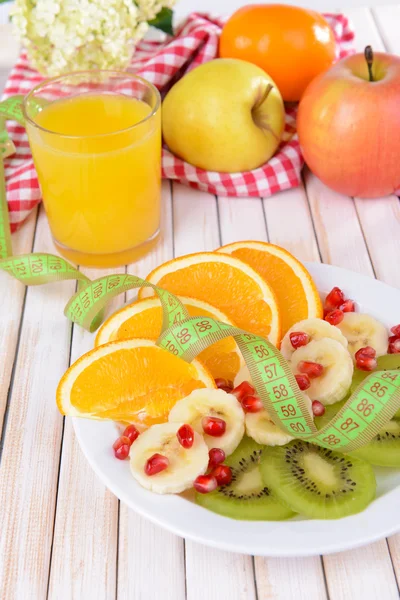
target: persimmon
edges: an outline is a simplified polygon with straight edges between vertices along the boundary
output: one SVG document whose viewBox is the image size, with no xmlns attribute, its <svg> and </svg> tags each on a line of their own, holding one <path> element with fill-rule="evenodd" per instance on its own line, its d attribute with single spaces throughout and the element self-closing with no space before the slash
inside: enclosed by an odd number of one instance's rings
<svg viewBox="0 0 400 600">
<path fill-rule="evenodd" d="M 322 15 L 314 11 L 293 6 L 275 4 L 271 5 L 246 5 L 235 12 L 224 25 L 220 38 L 219 55 L 223 58 L 238 58 L 255 64 L 265 70 L 275 82 L 285 101 L 299 101 L 306 87 L 316 76 L 330 67 L 335 59 L 335 38 L 329 24 Z"/>
</svg>

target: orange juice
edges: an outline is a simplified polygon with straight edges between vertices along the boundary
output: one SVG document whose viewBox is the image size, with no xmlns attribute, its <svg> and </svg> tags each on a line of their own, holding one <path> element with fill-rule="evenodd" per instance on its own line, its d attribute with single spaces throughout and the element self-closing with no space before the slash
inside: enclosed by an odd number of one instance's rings
<svg viewBox="0 0 400 600">
<path fill-rule="evenodd" d="M 160 222 L 161 138 L 160 110 L 155 110 L 144 101 L 116 93 L 86 93 L 58 100 L 46 105 L 27 125 L 29 140 L 47 214 L 54 241 L 61 254 L 79 264 L 93 266 L 113 266 L 132 262 L 156 243 Z"/>
</svg>

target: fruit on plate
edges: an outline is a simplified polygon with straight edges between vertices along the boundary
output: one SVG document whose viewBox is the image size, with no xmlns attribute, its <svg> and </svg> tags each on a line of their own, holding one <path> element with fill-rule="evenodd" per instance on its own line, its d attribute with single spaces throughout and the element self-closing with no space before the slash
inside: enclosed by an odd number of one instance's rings
<svg viewBox="0 0 400 600">
<path fill-rule="evenodd" d="M 276 496 L 263 482 L 260 471 L 260 464 L 266 449 L 245 437 L 235 451 L 226 461 L 232 472 L 231 484 L 220 487 L 216 491 L 206 494 L 195 494 L 196 503 L 212 511 L 231 518 L 246 520 L 283 520 L 293 516 L 294 512 L 279 501 Z"/>
<path fill-rule="evenodd" d="M 132 475 L 143 487 L 159 494 L 174 493 L 179 493 L 193 486 L 193 481 L 199 476 L 206 472 L 209 459 L 207 446 L 201 435 L 195 432 L 192 447 L 184 448 L 178 440 L 177 431 L 184 423 L 168 423 L 154 425 L 142 433 L 132 445 L 130 452 L 130 467 Z M 163 468 L 157 467 L 157 461 Z M 156 459 L 151 461 L 155 455 Z"/>
<path fill-rule="evenodd" d="M 340 343 L 345 348 L 347 348 L 348 344 L 347 340 L 338 328 L 321 319 L 315 318 L 309 318 L 294 324 L 287 332 L 282 340 L 280 350 L 284 357 L 289 360 L 297 348 L 298 347 L 293 345 L 291 338 L 291 333 L 302 333 L 307 335 L 308 341 L 318 341 L 325 338 L 330 338 Z"/>
<path fill-rule="evenodd" d="M 308 375 L 310 379 L 310 386 L 307 390 L 307 395 L 313 400 L 318 400 L 324 405 L 333 404 L 343 399 L 347 393 L 351 384 L 353 372 L 353 364 L 349 352 L 338 341 L 329 338 L 325 338 L 317 341 L 311 341 L 306 345 L 299 348 L 292 354 L 291 361 L 291 367 L 294 373 L 304 373 Z"/>
<path fill-rule="evenodd" d="M 388 467 L 400 467 L 400 421 L 397 419 L 400 418 L 400 411 L 395 417 L 383 426 L 378 433 L 369 443 L 354 451 L 349 453 L 349 456 L 355 456 L 364 460 L 373 465 Z M 319 430 L 330 422 L 337 413 L 344 405 L 348 399 L 348 396 L 342 401 L 327 407 L 324 416 L 315 418 L 315 424 Z M 370 373 L 361 372 L 366 376 Z"/>
<path fill-rule="evenodd" d="M 400 370 L 400 354 L 387 354 L 382 356 L 377 359 L 377 364 L 376 371 Z M 370 373 L 356 368 L 355 367 L 350 391 L 353 394 L 357 388 Z M 393 418 L 400 419 L 400 407 L 399 409 L 395 414 Z"/>
<path fill-rule="evenodd" d="M 266 280 L 276 295 L 281 317 L 282 336 L 286 334 L 287 330 L 299 321 L 313 317 L 321 318 L 323 314 L 322 305 L 317 288 L 306 268 L 291 254 L 283 248 L 270 243 L 251 241 L 245 241 L 226 245 L 219 248 L 218 252 L 229 254 L 247 263 Z"/>
<path fill-rule="evenodd" d="M 231 59 L 216 59 L 195 68 L 178 81 L 168 93 L 163 102 L 163 134 L 165 142 L 173 153 L 195 166 L 209 171 L 232 172 L 252 170 L 267 162 L 274 154 L 280 142 L 284 129 L 285 117 L 283 101 L 276 84 L 266 72 L 254 65 L 243 61 Z"/>
<path fill-rule="evenodd" d="M 232 453 L 243 438 L 245 428 L 244 423 L 244 412 L 236 397 L 222 390 L 208 389 L 203 388 L 194 391 L 189 395 L 176 403 L 170 412 L 168 418 L 170 422 L 183 422 L 192 426 L 194 430 L 203 435 L 208 448 L 221 448 L 227 456 Z"/>
<path fill-rule="evenodd" d="M 134 302 L 114 313 L 107 319 L 98 331 L 95 341 L 95 347 L 110 341 L 135 338 L 157 339 L 161 333 L 162 323 L 162 310 L 160 301 L 158 297 L 154 297 Z M 197 357 L 210 372 L 214 379 L 221 378 L 232 382 L 244 361 L 241 354 L 233 338 L 229 337 L 219 341 L 202 351 Z M 234 325 L 225 313 L 203 301 L 184 297 L 179 297 L 191 316 L 201 315 L 214 318 L 223 322 Z"/>
<path fill-rule="evenodd" d="M 286 446 L 271 448 L 265 454 L 261 463 L 261 474 L 264 482 L 271 488 L 278 498 L 293 510 L 311 518 L 328 519 L 335 519 L 358 513 L 368 506 L 375 496 L 376 490 L 376 481 L 371 465 L 360 459 L 301 441 L 296 440 Z"/>
<path fill-rule="evenodd" d="M 348 350 L 354 358 L 356 352 L 362 348 L 369 347 L 374 348 L 377 357 L 386 354 L 388 347 L 388 333 L 386 327 L 380 322 L 368 314 L 350 312 L 344 314 L 343 320 L 337 326 L 348 341 Z"/>
<path fill-rule="evenodd" d="M 271 419 L 269 413 L 265 410 L 255 413 L 247 413 L 245 418 L 246 434 L 260 444 L 267 446 L 279 446 L 284 445 L 293 439 L 293 437 L 278 427 Z"/>
<path fill-rule="evenodd" d="M 156 347 L 153 340 L 133 339 L 113 342 L 100 346 L 88 352 L 71 365 L 62 378 L 57 389 L 57 404 L 62 415 L 140 423 L 145 426 L 166 421 L 170 410 L 177 401 L 185 397 L 195 389 L 215 386 L 214 379 L 201 363 L 195 359 L 190 364 L 160 347 Z"/>
<path fill-rule="evenodd" d="M 189 255 L 169 261 L 153 270 L 147 277 L 148 281 L 177 295 L 193 297 L 208 302 L 222 311 L 242 329 L 268 338 L 272 344 L 277 345 L 280 340 L 280 313 L 274 292 L 264 279 L 246 263 L 234 257 L 216 252 L 204 252 Z M 150 288 L 141 288 L 138 295 L 142 298 L 155 295 Z"/>
<path fill-rule="evenodd" d="M 363 459 L 373 465 L 388 467 L 400 467 L 400 421 L 396 419 L 392 419 L 381 428 L 376 436 L 366 445 L 352 452 L 351 455 Z"/>
<path fill-rule="evenodd" d="M 260 444 L 267 446 L 281 446 L 286 444 L 293 439 L 293 436 L 284 431 L 273 422 L 267 410 L 263 410 L 255 413 L 246 413 L 245 420 L 246 434 Z M 303 394 L 307 407 L 309 408 L 310 414 L 312 414 L 310 398 L 305 394 Z"/>
<path fill-rule="evenodd" d="M 340 193 L 365 198 L 386 196 L 400 188 L 400 176 L 398 162 L 400 154 L 400 113 L 398 109 L 398 99 L 400 95 L 400 57 L 384 53 L 376 53 L 373 59 L 371 79 L 366 58 L 362 53 L 344 58 L 328 71 L 315 79 L 306 90 L 301 100 L 297 117 L 297 127 L 301 148 L 306 162 L 310 168 L 327 186 Z"/>
<path fill-rule="evenodd" d="M 331 66 L 335 58 L 335 39 L 330 26 L 322 15 L 314 11 L 294 6 L 275 4 L 250 5 L 238 9 L 224 25 L 220 40 L 219 51 L 220 57 L 234 57 L 254 63 L 269 73 L 276 83 L 285 101 L 299 101 L 305 89 L 315 76 L 323 72 Z"/>
</svg>

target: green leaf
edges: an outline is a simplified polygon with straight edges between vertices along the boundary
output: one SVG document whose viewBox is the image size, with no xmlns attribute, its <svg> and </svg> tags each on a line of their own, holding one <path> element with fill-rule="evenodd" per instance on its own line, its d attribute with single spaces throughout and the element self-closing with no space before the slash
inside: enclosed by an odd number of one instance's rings
<svg viewBox="0 0 400 600">
<path fill-rule="evenodd" d="M 154 19 L 148 22 L 150 26 L 152 26 L 170 35 L 173 35 L 173 29 L 172 25 L 173 11 L 169 8 L 163 8 L 156 16 Z"/>
</svg>

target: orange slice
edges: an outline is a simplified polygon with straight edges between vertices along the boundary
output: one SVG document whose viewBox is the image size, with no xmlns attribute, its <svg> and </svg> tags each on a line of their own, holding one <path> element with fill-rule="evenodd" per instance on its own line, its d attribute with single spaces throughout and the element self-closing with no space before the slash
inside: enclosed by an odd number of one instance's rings
<svg viewBox="0 0 400 600">
<path fill-rule="evenodd" d="M 222 246 L 217 252 L 231 255 L 245 262 L 250 266 L 266 280 L 276 295 L 281 316 L 282 338 L 290 327 L 301 320 L 312 317 L 323 318 L 322 304 L 316 286 L 307 270 L 292 254 L 280 247 L 272 244 L 254 241 L 244 241 Z"/>
<path fill-rule="evenodd" d="M 150 282 L 168 290 L 177 295 L 187 296 L 208 302 L 222 311 L 240 327 L 246 330 L 268 338 L 274 345 L 280 341 L 280 315 L 275 295 L 272 289 L 260 275 L 246 263 L 234 257 L 216 252 L 203 252 L 184 256 L 165 263 L 152 271 L 147 278 Z M 154 296 L 154 292 L 148 288 L 141 288 L 139 292 L 140 298 Z"/>
<path fill-rule="evenodd" d="M 95 340 L 95 346 L 116 340 L 139 338 L 157 339 L 160 334 L 162 326 L 162 312 L 160 300 L 155 297 L 136 301 L 116 312 L 106 320 L 99 330 Z M 242 356 L 233 338 L 229 337 L 221 340 L 210 346 L 201 352 L 198 357 L 214 378 L 222 378 L 233 381 L 239 370 L 244 363 Z M 191 316 L 202 316 L 211 317 L 229 324 L 235 325 L 224 313 L 207 303 L 202 301 L 185 297 L 179 297 Z"/>
<path fill-rule="evenodd" d="M 110 419 L 119 421 L 140 423 L 146 425 L 167 421 L 169 411 L 176 402 L 188 395 L 195 389 L 207 387 L 215 389 L 215 382 L 211 375 L 199 361 L 195 360 L 189 363 L 163 349 L 156 346 L 152 340 L 134 339 L 113 342 L 100 346 L 83 355 L 69 368 L 62 378 L 57 389 L 57 405 L 62 414 L 97 419 Z"/>
</svg>

